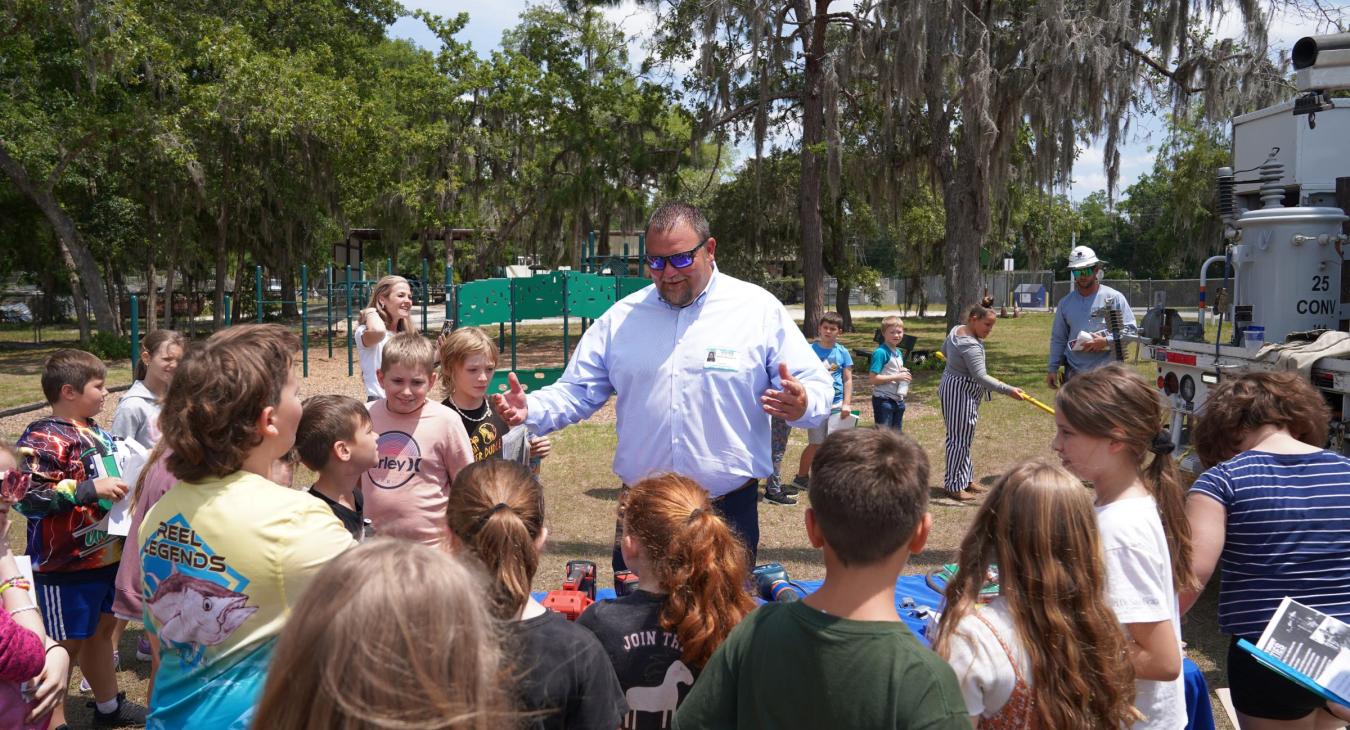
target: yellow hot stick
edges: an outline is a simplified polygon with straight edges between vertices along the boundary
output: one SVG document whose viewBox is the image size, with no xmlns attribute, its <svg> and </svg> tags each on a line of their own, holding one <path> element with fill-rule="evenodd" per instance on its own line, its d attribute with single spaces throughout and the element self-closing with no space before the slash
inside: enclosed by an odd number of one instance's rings
<svg viewBox="0 0 1350 730">
<path fill-rule="evenodd" d="M 1038 408 L 1051 415 L 1055 414 L 1055 410 L 1042 402 L 1029 395 L 1024 394 L 1023 399 Z"/>
</svg>

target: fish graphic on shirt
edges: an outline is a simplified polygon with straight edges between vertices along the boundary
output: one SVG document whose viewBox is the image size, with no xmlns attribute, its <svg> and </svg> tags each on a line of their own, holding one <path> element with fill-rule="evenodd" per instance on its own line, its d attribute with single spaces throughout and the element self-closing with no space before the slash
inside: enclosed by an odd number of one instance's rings
<svg viewBox="0 0 1350 730">
<path fill-rule="evenodd" d="M 147 606 L 157 625 L 159 639 L 185 648 L 199 659 L 204 647 L 221 644 L 249 617 L 259 608 L 245 605 L 250 598 L 245 594 L 231 591 L 213 582 L 188 576 L 175 569 L 170 576 L 159 583 Z"/>
</svg>

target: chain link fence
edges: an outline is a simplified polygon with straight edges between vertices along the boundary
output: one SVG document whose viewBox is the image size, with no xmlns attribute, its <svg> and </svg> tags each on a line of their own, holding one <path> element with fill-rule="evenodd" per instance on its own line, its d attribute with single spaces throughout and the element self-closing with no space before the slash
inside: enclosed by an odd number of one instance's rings
<svg viewBox="0 0 1350 730">
<path fill-rule="evenodd" d="M 1072 282 L 1068 280 L 1055 280 L 1053 271 L 990 272 L 982 276 L 982 292 L 994 298 L 995 306 L 1009 306 L 1021 286 L 1031 285 L 1022 291 L 1030 294 L 1044 286 L 1044 295 L 1030 300 L 1018 297 L 1021 308 L 1050 310 L 1072 289 Z M 1194 308 L 1198 302 L 1199 279 L 1153 280 L 1107 279 L 1102 283 L 1123 293 L 1133 308 L 1143 310 L 1153 306 L 1160 293 L 1165 294 L 1167 306 L 1180 309 Z M 880 306 L 916 309 L 921 305 L 943 307 L 947 302 L 943 276 L 928 276 L 919 278 L 883 278 L 880 283 Z M 825 299 L 827 308 L 832 308 L 836 300 L 837 281 L 828 276 L 825 280 Z M 855 288 L 850 294 L 850 304 L 864 306 L 873 304 L 866 292 Z M 1043 306 L 1028 306 L 1027 302 L 1037 299 L 1044 302 Z M 1210 288 L 1217 289 L 1221 280 L 1209 281 Z"/>
</svg>

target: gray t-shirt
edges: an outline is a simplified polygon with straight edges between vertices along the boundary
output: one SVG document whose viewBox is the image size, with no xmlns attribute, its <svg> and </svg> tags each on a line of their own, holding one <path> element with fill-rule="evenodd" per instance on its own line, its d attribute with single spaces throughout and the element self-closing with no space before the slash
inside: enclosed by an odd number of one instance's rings
<svg viewBox="0 0 1350 730">
<path fill-rule="evenodd" d="M 942 346 L 942 352 L 946 360 L 946 368 L 955 374 L 974 379 L 984 388 L 1002 394 L 1009 394 L 1013 391 L 1012 387 L 988 375 L 985 364 L 985 351 L 982 341 L 973 335 L 959 333 L 964 327 L 959 325 L 950 331 Z"/>
</svg>

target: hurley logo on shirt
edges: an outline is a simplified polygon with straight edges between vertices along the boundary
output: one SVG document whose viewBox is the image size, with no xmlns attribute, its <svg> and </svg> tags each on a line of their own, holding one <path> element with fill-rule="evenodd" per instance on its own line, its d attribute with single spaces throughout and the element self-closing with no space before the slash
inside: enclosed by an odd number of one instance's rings
<svg viewBox="0 0 1350 730">
<path fill-rule="evenodd" d="M 372 484 L 382 489 L 396 489 L 407 483 L 415 474 L 419 473 L 423 459 L 419 444 L 411 434 L 399 431 L 388 431 L 380 435 L 377 442 L 378 460 L 376 466 L 367 472 Z"/>
</svg>

